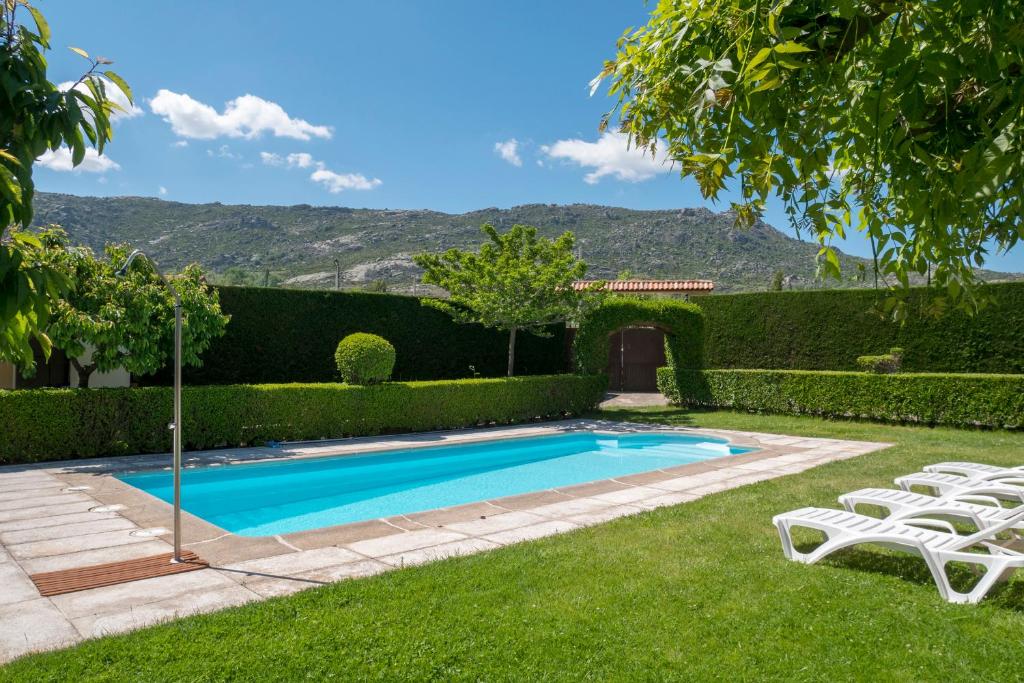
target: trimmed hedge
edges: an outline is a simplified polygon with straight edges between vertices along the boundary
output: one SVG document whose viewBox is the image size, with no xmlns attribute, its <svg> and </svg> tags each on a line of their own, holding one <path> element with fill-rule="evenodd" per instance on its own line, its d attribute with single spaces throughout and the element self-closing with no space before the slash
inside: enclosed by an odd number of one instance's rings
<svg viewBox="0 0 1024 683">
<path fill-rule="evenodd" d="M 603 375 L 555 375 L 510 378 L 398 383 L 363 386 L 335 384 L 245 385 L 186 387 L 183 391 L 184 446 L 191 450 L 254 444 L 274 440 L 301 440 L 466 427 L 491 423 L 509 423 L 574 414 L 594 408 L 603 396 L 607 381 Z M 167 427 L 172 411 L 172 391 L 166 387 L 111 389 L 52 389 L 0 391 L 0 464 L 126 454 L 170 451 L 171 437 Z"/>
<path fill-rule="evenodd" d="M 365 333 L 354 333 L 347 336 L 339 342 L 335 352 L 336 365 L 343 381 L 347 383 L 364 385 L 380 383 L 389 380 L 395 363 L 395 349 L 387 340 L 379 336 Z"/>
<path fill-rule="evenodd" d="M 882 321 L 872 310 L 880 294 L 872 290 L 793 291 L 705 296 L 697 301 L 705 314 L 705 368 L 803 369 L 808 370 L 857 370 L 857 356 L 882 354 L 892 347 L 904 348 L 902 371 L 908 372 L 1024 373 L 1024 282 L 987 285 L 982 290 L 992 301 L 973 318 L 959 312 L 936 318 L 921 314 L 930 292 L 922 287 L 911 292 L 911 315 L 904 325 Z"/>
<path fill-rule="evenodd" d="M 660 368 L 658 372 L 658 387 L 673 403 L 693 406 L 740 409 L 760 412 L 806 414 L 829 417 L 849 417 L 901 423 L 919 423 L 960 427 L 976 426 L 1015 429 L 1024 427 L 1024 375 L 928 374 L 882 374 L 851 372 L 774 370 L 716 370 L 694 371 Z"/>
<path fill-rule="evenodd" d="M 624 327 L 634 325 L 647 325 L 657 327 L 665 331 L 667 361 L 670 366 L 688 368 L 702 368 L 703 328 L 703 316 L 700 308 L 694 304 L 672 299 L 614 297 L 608 299 L 585 316 L 581 321 L 573 342 L 573 353 L 577 371 L 584 373 L 604 372 L 608 365 L 609 335 Z"/>
<path fill-rule="evenodd" d="M 232 317 L 223 336 L 212 341 L 209 349 L 202 354 L 203 367 L 183 367 L 184 382 L 190 385 L 307 382 L 334 382 L 338 378 L 334 355 L 339 340 L 351 333 L 364 332 L 379 335 L 390 341 L 397 351 L 393 379 L 403 381 L 505 376 L 507 368 L 508 334 L 473 324 L 460 324 L 443 312 L 421 304 L 417 297 L 363 292 L 312 291 L 265 288 L 219 287 L 221 309 Z M 565 325 L 551 326 L 549 338 L 526 333 L 519 335 L 516 348 L 516 370 L 521 376 L 565 373 Z M 154 375 L 133 377 L 140 385 L 169 386 L 173 378 L 169 367 Z"/>
</svg>

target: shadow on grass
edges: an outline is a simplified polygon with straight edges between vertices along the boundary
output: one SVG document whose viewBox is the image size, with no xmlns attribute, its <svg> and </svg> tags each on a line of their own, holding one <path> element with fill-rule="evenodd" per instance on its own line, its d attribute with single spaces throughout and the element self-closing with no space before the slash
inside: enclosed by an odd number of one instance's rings
<svg viewBox="0 0 1024 683">
<path fill-rule="evenodd" d="M 884 549 L 865 546 L 840 550 L 824 559 L 819 563 L 832 567 L 888 575 L 910 582 L 935 587 L 935 581 L 923 560 L 913 555 L 891 552 Z M 999 584 L 990 591 L 984 602 L 993 606 L 1024 613 L 1024 579 L 1010 581 Z M 964 565 L 948 565 L 947 572 L 950 582 L 957 591 L 968 592 L 977 582 L 979 577 Z M 809 552 L 816 547 L 816 543 L 803 543 L 796 548 L 802 552 Z"/>
<path fill-rule="evenodd" d="M 595 419 L 626 421 L 642 423 L 669 424 L 680 426 L 694 425 L 695 421 L 690 415 L 702 412 L 715 412 L 711 411 L 687 410 L 678 408 L 664 407 L 649 407 L 643 408 L 606 409 L 591 413 L 585 416 Z"/>
</svg>

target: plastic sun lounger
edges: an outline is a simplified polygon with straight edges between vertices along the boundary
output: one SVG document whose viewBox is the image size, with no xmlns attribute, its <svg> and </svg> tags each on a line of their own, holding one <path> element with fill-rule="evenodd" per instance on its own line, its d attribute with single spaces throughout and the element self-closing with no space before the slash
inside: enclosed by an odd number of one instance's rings
<svg viewBox="0 0 1024 683">
<path fill-rule="evenodd" d="M 945 473 L 927 472 L 920 472 L 896 478 L 893 482 L 905 491 L 911 491 L 913 486 L 921 486 L 931 490 L 940 496 L 950 496 L 964 494 L 983 494 L 1003 500 L 1024 503 L 1024 476 L 1017 478 L 1004 478 L 993 480 Z"/>
<path fill-rule="evenodd" d="M 1019 478 L 1024 477 L 1024 466 L 1006 467 L 963 461 L 952 461 L 933 464 L 922 468 L 926 472 L 956 474 L 975 478 L 998 479 L 1004 477 Z"/>
<path fill-rule="evenodd" d="M 901 490 L 874 488 L 866 488 L 842 495 L 838 500 L 849 512 L 857 512 L 856 506 L 866 504 L 884 508 L 888 513 L 885 519 L 895 521 L 919 517 L 932 518 L 941 523 L 935 525 L 951 532 L 956 531 L 944 521 L 951 519 L 970 522 L 979 530 L 994 526 L 1024 511 L 1024 504 L 1011 508 L 1004 508 L 997 498 L 978 492 L 986 489 L 976 489 L 969 493 L 940 497 Z M 1012 528 L 1016 537 L 1021 537 L 1019 531 L 1024 529 L 1024 522 Z"/>
<path fill-rule="evenodd" d="M 931 573 L 941 596 L 951 603 L 978 603 L 997 582 L 1007 579 L 1014 570 L 1024 566 L 1024 554 L 994 545 L 996 534 L 1024 522 L 1024 511 L 1000 523 L 966 536 L 924 528 L 921 523 L 930 524 L 936 520 L 911 520 L 897 521 L 883 520 L 841 510 L 808 507 L 776 516 L 772 519 L 779 531 L 785 556 L 789 559 L 810 565 L 841 549 L 867 543 L 875 544 L 921 556 Z M 973 589 L 966 593 L 954 590 L 944 569 L 951 562 L 961 562 L 983 570 L 981 577 Z M 796 526 L 821 531 L 827 538 L 819 547 L 808 553 L 799 552 L 794 547 L 790 530 Z M 987 553 L 968 552 L 973 548 L 984 549 Z"/>
</svg>

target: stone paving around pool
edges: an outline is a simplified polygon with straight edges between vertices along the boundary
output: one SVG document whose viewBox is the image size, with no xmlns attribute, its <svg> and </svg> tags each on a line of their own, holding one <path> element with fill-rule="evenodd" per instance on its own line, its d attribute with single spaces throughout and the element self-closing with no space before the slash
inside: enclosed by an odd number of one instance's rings
<svg viewBox="0 0 1024 683">
<path fill-rule="evenodd" d="M 583 429 L 617 432 L 658 431 L 696 433 L 728 438 L 737 445 L 758 447 L 760 451 L 612 479 L 431 511 L 271 537 L 238 537 L 183 511 L 183 546 L 212 563 L 209 569 L 49 597 L 41 597 L 28 575 L 170 552 L 171 506 L 110 476 L 116 472 L 169 467 L 169 456 L 141 456 L 0 467 L 0 663 L 30 652 L 67 646 L 88 638 L 117 633 L 200 612 L 206 612 L 339 581 L 455 556 L 472 554 L 556 534 L 665 506 L 688 502 L 705 495 L 785 475 L 885 448 L 891 444 L 808 438 L 718 430 L 696 430 L 590 420 L 575 420 L 514 427 L 454 431 L 285 445 L 280 448 L 255 448 L 185 453 L 186 467 L 272 459 L 303 458 L 550 434 Z"/>
</svg>

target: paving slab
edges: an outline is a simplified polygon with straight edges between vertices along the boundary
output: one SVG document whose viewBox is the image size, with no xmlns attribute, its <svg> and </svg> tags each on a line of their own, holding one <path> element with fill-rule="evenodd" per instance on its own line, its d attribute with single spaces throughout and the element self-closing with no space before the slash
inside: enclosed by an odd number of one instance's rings
<svg viewBox="0 0 1024 683">
<path fill-rule="evenodd" d="M 348 544 L 349 548 L 367 557 L 376 558 L 458 540 L 465 538 L 464 534 L 449 530 L 429 529 L 417 530 L 375 539 L 355 542 Z"/>
<path fill-rule="evenodd" d="M 339 581 L 370 576 L 395 569 L 394 567 L 375 560 L 367 559 L 303 572 L 287 578 L 254 578 L 245 582 L 246 588 L 263 597 L 274 597 L 292 594 L 299 591 L 320 587 Z"/>
<path fill-rule="evenodd" d="M 113 547 L 103 548 L 50 556 L 17 560 L 23 569 L 30 574 L 49 572 L 133 559 L 166 553 L 172 550 L 171 545 L 161 540 L 155 539 L 142 539 L 142 542 Z"/>
<path fill-rule="evenodd" d="M 480 536 L 510 529 L 527 526 L 545 521 L 545 517 L 528 512 L 514 511 L 505 513 L 496 514 L 482 519 L 466 522 L 447 524 L 446 528 L 469 535 Z"/>
<path fill-rule="evenodd" d="M 0 661 L 7 661 L 31 652 L 54 649 L 71 645 L 81 640 L 81 636 L 77 630 L 47 598 L 40 598 L 0 607 Z"/>
<path fill-rule="evenodd" d="M 0 533 L 26 530 L 54 526 L 61 526 L 103 520 L 121 518 L 116 512 L 93 512 L 87 511 L 78 513 L 22 519 L 4 522 L 0 522 Z"/>
<path fill-rule="evenodd" d="M 0 542 L 8 546 L 15 546 L 30 542 L 61 539 L 97 533 L 137 529 L 135 524 L 126 519 L 116 516 L 104 519 L 97 518 L 82 522 L 53 525 L 10 531 L 0 531 Z"/>
<path fill-rule="evenodd" d="M 60 492 L 50 495 L 38 495 L 26 498 L 0 501 L 0 512 L 11 511 L 15 511 L 27 508 L 32 508 L 46 506 L 55 506 L 73 503 L 90 502 L 93 500 L 83 493 L 61 493 Z"/>
<path fill-rule="evenodd" d="M 5 605 L 22 602 L 39 598 L 40 594 L 26 573 L 15 562 L 1 562 L 0 568 L 0 605 Z"/>
<path fill-rule="evenodd" d="M 64 555 L 89 550 L 102 549 L 145 542 L 148 538 L 131 535 L 127 530 L 112 531 L 87 534 L 73 537 L 43 540 L 8 545 L 8 550 L 15 559 L 23 560 L 56 555 Z"/>
<path fill-rule="evenodd" d="M 239 585 L 231 583 L 214 589 L 206 587 L 201 590 L 136 606 L 129 610 L 90 614 L 72 619 L 73 626 L 86 637 L 97 637 L 129 631 L 196 614 L 214 611 L 243 604 L 259 599 L 260 596 Z"/>
<path fill-rule="evenodd" d="M 512 529 L 488 535 L 483 537 L 486 540 L 503 545 L 517 543 L 541 538 L 581 528 L 577 524 L 564 520 L 544 522 L 529 526 Z"/>
<path fill-rule="evenodd" d="M 496 549 L 502 547 L 497 543 L 479 538 L 470 538 L 391 555 L 378 558 L 382 562 L 397 567 L 413 566 L 444 559 L 463 556 L 478 553 L 483 551 Z"/>
<path fill-rule="evenodd" d="M 364 556 L 345 548 L 329 547 L 312 550 L 287 553 L 267 558 L 257 559 L 228 565 L 217 568 L 244 575 L 269 576 L 273 577 L 288 576 L 336 565 L 363 560 Z"/>
<path fill-rule="evenodd" d="M 75 513 L 86 512 L 99 504 L 91 498 L 83 501 L 70 503 L 60 503 L 52 505 L 40 505 L 33 507 L 24 507 L 5 510 L 0 510 L 0 523 L 26 519 L 38 519 Z"/>
</svg>

